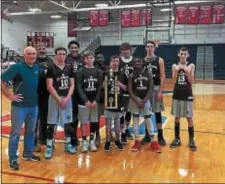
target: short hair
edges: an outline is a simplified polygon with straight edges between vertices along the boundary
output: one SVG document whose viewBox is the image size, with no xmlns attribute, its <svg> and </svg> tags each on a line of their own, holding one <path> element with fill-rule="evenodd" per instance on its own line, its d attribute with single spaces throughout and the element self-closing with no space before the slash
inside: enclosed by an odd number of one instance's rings
<svg viewBox="0 0 225 184">
<path fill-rule="evenodd" d="M 70 46 L 73 44 L 77 45 L 79 49 L 80 47 L 80 46 L 79 42 L 78 42 L 74 40 L 73 40 L 69 42 L 68 45 L 68 49 L 70 49 Z"/>
<path fill-rule="evenodd" d="M 55 49 L 55 53 L 56 55 L 58 51 L 65 51 L 67 55 L 67 51 L 66 48 L 62 47 L 59 47 Z"/>
<path fill-rule="evenodd" d="M 148 43 L 149 45 L 149 43 L 154 45 L 154 47 L 156 47 L 155 42 L 151 40 L 150 40 L 148 41 L 147 42 L 145 45 L 146 47 Z"/>
<path fill-rule="evenodd" d="M 114 59 L 119 58 L 119 56 L 118 55 L 114 55 L 110 57 L 110 62 Z"/>
<path fill-rule="evenodd" d="M 179 50 L 180 53 L 180 51 L 189 52 L 189 50 L 185 47 L 181 47 Z"/>
<path fill-rule="evenodd" d="M 142 60 L 140 58 L 136 57 L 135 57 L 133 61 L 134 61 L 135 65 L 137 62 L 142 62 Z"/>
<path fill-rule="evenodd" d="M 125 42 L 120 45 L 120 50 L 131 50 L 131 48 L 132 48 L 130 43 L 129 42 Z"/>
<path fill-rule="evenodd" d="M 40 47 L 41 46 L 47 47 L 46 46 L 44 42 L 39 42 L 36 46 L 36 48 Z"/>
<path fill-rule="evenodd" d="M 26 55 L 29 50 L 34 50 L 32 51 L 36 52 L 36 49 L 34 47 L 30 46 L 26 47 L 24 49 L 24 55 Z"/>
<path fill-rule="evenodd" d="M 89 51 L 85 51 L 83 55 L 84 58 L 88 56 L 93 56 L 94 57 L 95 56 L 93 52 L 88 50 Z"/>
<path fill-rule="evenodd" d="M 104 55 L 103 54 L 102 52 L 96 52 L 95 55 L 96 56 L 100 54 Z"/>
</svg>

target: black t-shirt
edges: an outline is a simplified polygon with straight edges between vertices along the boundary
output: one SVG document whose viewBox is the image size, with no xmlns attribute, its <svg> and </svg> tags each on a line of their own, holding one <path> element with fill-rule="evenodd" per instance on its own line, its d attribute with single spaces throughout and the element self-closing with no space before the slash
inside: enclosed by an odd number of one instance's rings
<svg viewBox="0 0 225 184">
<path fill-rule="evenodd" d="M 158 56 L 156 57 L 154 58 L 156 59 L 150 60 L 146 57 L 143 59 L 143 63 L 144 67 L 148 72 L 152 74 L 153 78 L 154 85 L 158 85 L 156 86 L 160 85 L 161 81 L 160 80 L 160 71 L 159 58 Z"/>
<path fill-rule="evenodd" d="M 146 96 L 150 88 L 149 84 L 150 76 L 148 72 L 146 71 L 140 73 L 136 75 L 134 71 L 131 77 L 132 77 L 132 90 L 135 96 L 140 97 L 138 98 L 144 99 Z"/>
<path fill-rule="evenodd" d="M 99 103 L 102 84 L 102 72 L 97 68 L 96 67 L 92 68 L 82 67 L 77 73 L 77 77 L 76 81 L 78 93 L 78 104 L 83 105 L 88 101 L 92 102 L 95 101 Z"/>
<path fill-rule="evenodd" d="M 72 68 L 74 74 L 81 68 L 82 68 L 84 64 L 83 63 L 83 58 L 82 56 L 78 54 L 77 56 L 74 56 L 70 54 L 68 54 L 66 58 L 66 64 Z"/>
<path fill-rule="evenodd" d="M 118 86 L 120 85 L 116 86 L 115 85 L 115 81 L 114 80 L 108 80 L 107 87 L 107 91 L 108 89 L 107 93 L 114 96 L 115 94 L 115 86 L 117 89 L 118 99 L 118 108 L 116 109 L 110 109 L 104 108 L 107 110 L 115 112 L 120 112 L 124 111 L 123 94 L 123 90 Z M 121 82 L 122 84 L 124 81 L 124 77 L 119 73 L 121 72 L 113 72 L 113 76 L 117 76 L 117 80 Z M 110 79 L 110 71 L 109 71 L 105 73 L 105 77 L 106 75 L 108 79 Z M 105 91 L 105 88 L 104 89 Z"/>
<path fill-rule="evenodd" d="M 59 96 L 67 96 L 69 91 L 70 85 L 70 78 L 73 78 L 73 74 L 71 68 L 66 65 L 65 66 L 63 69 L 59 68 L 55 63 L 50 67 L 48 69 L 47 74 L 47 78 L 52 78 L 53 80 L 53 86 L 56 91 L 57 92 Z"/>
<path fill-rule="evenodd" d="M 173 94 L 172 98 L 177 100 L 188 101 L 193 101 L 193 94 L 191 85 L 189 81 L 188 80 L 187 75 L 186 77 L 184 69 L 180 69 L 177 74 L 177 77 L 173 92 Z M 192 63 L 188 63 L 186 64 L 187 66 L 191 64 Z"/>
<path fill-rule="evenodd" d="M 46 74 L 48 67 L 52 65 L 53 63 L 52 59 L 48 57 L 44 57 L 46 58 L 37 58 L 37 61 L 36 61 L 39 66 L 43 69 L 41 73 L 39 79 L 38 88 L 39 102 L 41 99 L 41 101 L 48 98 L 49 94 L 48 89 L 47 91 L 46 78 Z"/>
</svg>

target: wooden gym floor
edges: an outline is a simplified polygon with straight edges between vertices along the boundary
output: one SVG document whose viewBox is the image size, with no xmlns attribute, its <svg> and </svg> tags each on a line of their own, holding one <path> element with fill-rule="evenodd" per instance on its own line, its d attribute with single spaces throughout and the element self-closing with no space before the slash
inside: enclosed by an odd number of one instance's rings
<svg viewBox="0 0 225 184">
<path fill-rule="evenodd" d="M 133 141 L 130 141 L 122 152 L 115 149 L 113 145 L 111 154 L 103 152 L 104 142 L 97 153 L 82 154 L 79 150 L 76 155 L 69 155 L 64 153 L 64 144 L 60 143 L 56 143 L 56 148 L 53 159 L 49 161 L 43 158 L 43 152 L 39 154 L 43 159 L 38 163 L 24 161 L 20 159 L 20 170 L 15 172 L 9 169 L 7 157 L 7 148 L 8 140 L 7 135 L 2 135 L 2 143 L 1 147 L 2 153 L 2 183 L 50 183 L 57 182 L 96 183 L 141 183 L 146 182 L 168 183 L 177 182 L 175 183 L 191 182 L 209 183 L 216 182 L 225 182 L 225 161 L 224 157 L 225 145 L 225 84 L 193 84 L 195 97 L 194 108 L 195 138 L 198 148 L 198 152 L 190 152 L 187 146 L 188 142 L 187 122 L 184 118 L 181 122 L 181 136 L 182 146 L 175 149 L 170 149 L 169 144 L 174 138 L 173 134 L 174 120 L 170 114 L 171 106 L 171 94 L 169 93 L 164 95 L 164 99 L 166 106 L 166 111 L 162 114 L 168 118 L 168 120 L 164 128 L 164 134 L 167 141 L 167 146 L 163 148 L 163 152 L 159 154 L 151 152 L 148 145 L 142 147 L 141 151 L 135 153 L 131 152 Z M 6 98 L 2 96 L 2 124 L 2 128 L 6 125 L 10 125 L 9 119 L 10 105 Z M 23 150 L 23 144 L 21 140 L 19 147 L 20 157 Z M 167 83 L 166 87 L 167 91 L 172 89 L 172 83 Z M 104 138 L 104 127 L 101 129 L 102 139 Z"/>
</svg>

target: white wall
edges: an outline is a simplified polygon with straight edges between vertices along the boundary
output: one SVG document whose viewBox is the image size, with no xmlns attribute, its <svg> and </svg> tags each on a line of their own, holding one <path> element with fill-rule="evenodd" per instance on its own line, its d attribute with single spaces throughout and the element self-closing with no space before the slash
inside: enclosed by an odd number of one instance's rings
<svg viewBox="0 0 225 184">
<path fill-rule="evenodd" d="M 33 21 L 32 17 L 19 16 L 17 17 L 13 17 L 14 22 L 12 23 L 11 23 L 4 19 L 2 19 L 2 38 L 1 43 L 6 47 L 10 47 L 8 48 L 13 49 L 21 53 L 23 53 L 23 50 L 27 43 L 27 31 L 34 31 L 36 30 L 36 26 L 35 21 Z"/>
</svg>

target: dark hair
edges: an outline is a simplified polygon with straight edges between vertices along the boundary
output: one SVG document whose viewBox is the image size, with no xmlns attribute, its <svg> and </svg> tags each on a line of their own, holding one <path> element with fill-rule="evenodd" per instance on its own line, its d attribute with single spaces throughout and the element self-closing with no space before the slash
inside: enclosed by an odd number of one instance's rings
<svg viewBox="0 0 225 184">
<path fill-rule="evenodd" d="M 77 45 L 79 49 L 80 47 L 80 46 L 79 42 L 78 42 L 74 40 L 73 40 L 69 42 L 68 45 L 68 49 L 70 49 L 70 46 L 73 44 Z"/>
<path fill-rule="evenodd" d="M 103 54 L 102 52 L 96 52 L 95 55 L 96 56 L 100 54 L 104 55 Z"/>
<path fill-rule="evenodd" d="M 145 45 L 146 47 L 148 43 L 149 45 L 149 43 L 154 45 L 154 47 L 156 47 L 155 42 L 150 40 L 148 41 L 147 42 Z"/>
<path fill-rule="evenodd" d="M 134 61 L 135 65 L 137 62 L 142 62 L 142 60 L 140 58 L 136 57 L 135 57 L 133 61 Z"/>
<path fill-rule="evenodd" d="M 62 51 L 62 50 L 66 52 L 67 55 L 67 51 L 66 48 L 62 47 L 59 47 L 55 49 L 55 55 L 56 55 L 58 51 Z"/>
<path fill-rule="evenodd" d="M 84 58 L 88 56 L 93 56 L 94 57 L 95 56 L 93 52 L 88 50 L 89 51 L 85 51 L 83 55 Z"/>
<path fill-rule="evenodd" d="M 110 62 L 114 59 L 119 58 L 119 56 L 118 55 L 114 55 L 110 57 Z"/>
<path fill-rule="evenodd" d="M 130 48 L 130 51 L 132 47 L 131 46 L 129 42 L 125 42 L 120 45 L 120 50 L 129 50 Z"/>
<path fill-rule="evenodd" d="M 179 51 L 180 53 L 180 51 L 189 52 L 187 48 L 185 47 L 181 47 Z"/>
</svg>

